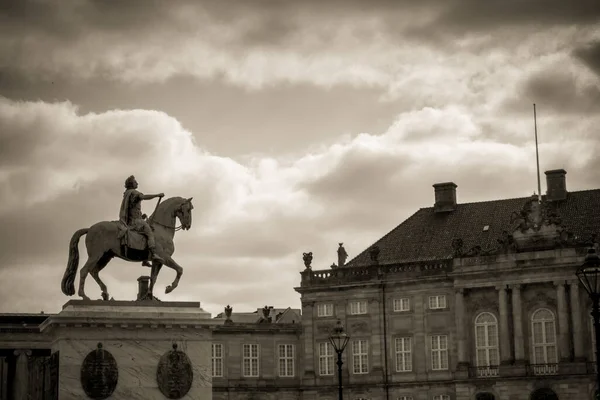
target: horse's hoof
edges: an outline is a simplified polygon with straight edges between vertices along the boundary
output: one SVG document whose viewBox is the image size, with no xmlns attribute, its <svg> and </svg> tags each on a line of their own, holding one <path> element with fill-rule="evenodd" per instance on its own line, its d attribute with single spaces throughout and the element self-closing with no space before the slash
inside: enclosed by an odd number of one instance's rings
<svg viewBox="0 0 600 400">
<path fill-rule="evenodd" d="M 91 299 L 87 296 L 85 295 L 81 295 L 79 296 L 83 299 L 81 300 L 89 300 Z"/>
<path fill-rule="evenodd" d="M 109 299 L 109 294 L 105 292 L 102 293 L 102 298 L 104 301 L 108 301 Z"/>
<path fill-rule="evenodd" d="M 167 286 L 165 290 L 166 295 L 167 294 L 173 291 L 174 288 L 171 286 Z"/>
</svg>

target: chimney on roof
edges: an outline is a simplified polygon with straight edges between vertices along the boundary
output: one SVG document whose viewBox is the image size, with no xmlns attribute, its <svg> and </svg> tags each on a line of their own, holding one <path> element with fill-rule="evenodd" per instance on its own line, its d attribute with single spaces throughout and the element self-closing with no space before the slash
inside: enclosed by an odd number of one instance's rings
<svg viewBox="0 0 600 400">
<path fill-rule="evenodd" d="M 438 183 L 433 185 L 435 193 L 435 197 L 434 212 L 448 212 L 456 210 L 456 191 L 457 185 L 452 182 L 446 182 L 444 183 Z"/>
<path fill-rule="evenodd" d="M 545 171 L 547 187 L 546 196 L 547 201 L 556 201 L 565 200 L 567 196 L 566 183 L 566 171 L 563 169 L 556 169 L 554 170 Z"/>
</svg>

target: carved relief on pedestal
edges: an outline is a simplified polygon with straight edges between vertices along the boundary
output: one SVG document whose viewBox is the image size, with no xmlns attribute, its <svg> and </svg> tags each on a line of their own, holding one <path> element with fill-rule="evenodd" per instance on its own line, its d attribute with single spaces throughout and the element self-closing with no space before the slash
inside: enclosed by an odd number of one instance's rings
<svg viewBox="0 0 600 400">
<path fill-rule="evenodd" d="M 184 352 L 177 349 L 177 344 L 173 344 L 173 349 L 164 354 L 159 361 L 157 372 L 157 381 L 159 388 L 163 395 L 170 399 L 178 399 L 182 398 L 188 393 L 191 388 L 193 380 L 193 372 L 191 362 L 189 358 Z"/>
<path fill-rule="evenodd" d="M 118 383 L 118 367 L 115 359 L 110 352 L 103 349 L 102 343 L 97 343 L 97 349 L 90 352 L 85 358 L 82 364 L 80 380 L 85 393 L 90 398 L 96 400 L 101 400 L 106 399 L 112 395 Z"/>
</svg>

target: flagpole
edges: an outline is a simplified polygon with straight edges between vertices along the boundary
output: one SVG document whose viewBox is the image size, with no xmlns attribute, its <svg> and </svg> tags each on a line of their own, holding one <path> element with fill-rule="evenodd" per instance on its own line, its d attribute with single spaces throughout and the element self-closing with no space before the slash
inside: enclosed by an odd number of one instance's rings
<svg viewBox="0 0 600 400">
<path fill-rule="evenodd" d="M 541 186 L 540 173 L 539 160 L 538 141 L 537 126 L 536 109 L 536 105 L 535 103 L 533 104 L 534 118 L 535 142 L 536 156 L 537 174 L 538 196 L 538 201 L 542 202 L 541 201 L 542 196 L 541 193 Z"/>
</svg>

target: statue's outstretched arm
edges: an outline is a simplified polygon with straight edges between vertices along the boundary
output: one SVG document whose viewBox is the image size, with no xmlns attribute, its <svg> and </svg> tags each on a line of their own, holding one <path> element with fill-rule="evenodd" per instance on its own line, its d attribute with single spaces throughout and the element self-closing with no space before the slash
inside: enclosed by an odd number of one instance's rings
<svg viewBox="0 0 600 400">
<path fill-rule="evenodd" d="M 150 200 L 159 197 L 164 197 L 164 193 L 160 193 L 158 194 L 150 194 L 144 195 L 146 194 L 141 194 L 140 197 L 143 200 Z"/>
</svg>

